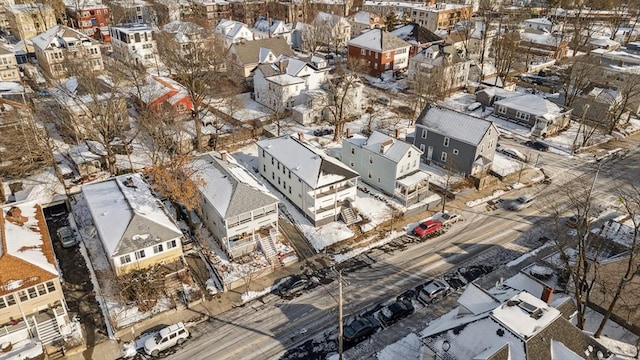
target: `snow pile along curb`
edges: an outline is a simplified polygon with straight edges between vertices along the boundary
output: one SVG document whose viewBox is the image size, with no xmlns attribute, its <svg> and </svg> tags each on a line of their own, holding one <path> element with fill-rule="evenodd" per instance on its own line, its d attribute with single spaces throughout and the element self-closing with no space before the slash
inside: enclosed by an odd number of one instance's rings
<svg viewBox="0 0 640 360">
<path fill-rule="evenodd" d="M 487 201 L 492 200 L 504 194 L 506 192 L 503 190 L 497 190 L 492 193 L 492 195 L 479 199 L 468 201 L 464 204 L 468 207 L 474 207 L 487 202 Z"/>
</svg>

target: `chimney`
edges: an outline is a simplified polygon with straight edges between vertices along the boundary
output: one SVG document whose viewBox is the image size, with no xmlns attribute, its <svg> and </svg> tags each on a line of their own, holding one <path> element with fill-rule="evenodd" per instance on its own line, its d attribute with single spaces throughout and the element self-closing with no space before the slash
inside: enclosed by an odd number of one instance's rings
<svg viewBox="0 0 640 360">
<path fill-rule="evenodd" d="M 286 61 L 284 60 L 280 60 L 278 66 L 279 64 L 279 69 L 281 73 L 286 73 Z"/>
<path fill-rule="evenodd" d="M 222 161 L 227 161 L 227 157 L 228 153 L 226 151 L 222 151 L 221 153 L 220 151 L 220 157 Z"/>
<path fill-rule="evenodd" d="M 400 131 L 399 129 L 395 129 L 395 138 L 399 139 L 400 137 Z"/>
<path fill-rule="evenodd" d="M 347 128 L 346 131 L 346 137 L 349 138 L 351 137 L 351 132 L 350 128 Z"/>
<path fill-rule="evenodd" d="M 393 143 L 393 140 L 391 139 L 388 140 L 380 144 L 380 153 L 383 154 L 384 154 Z"/>
<path fill-rule="evenodd" d="M 541 300 L 548 304 L 549 304 L 552 298 L 553 294 L 553 290 L 551 287 L 545 286 L 543 289 L 542 295 L 541 296 Z"/>
<path fill-rule="evenodd" d="M 302 132 L 298 132 L 298 140 L 303 141 L 304 139 L 304 134 Z"/>
</svg>

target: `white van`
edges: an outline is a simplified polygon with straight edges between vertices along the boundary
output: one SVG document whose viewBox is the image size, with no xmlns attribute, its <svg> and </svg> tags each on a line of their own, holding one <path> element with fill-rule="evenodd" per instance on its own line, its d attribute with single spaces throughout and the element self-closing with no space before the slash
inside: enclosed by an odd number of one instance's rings
<svg viewBox="0 0 640 360">
<path fill-rule="evenodd" d="M 176 345 L 180 345 L 186 341 L 189 335 L 189 333 L 182 322 L 180 322 L 161 329 L 158 333 L 146 340 L 144 344 L 144 349 L 145 353 L 154 357 L 158 356 L 160 352 L 172 347 Z"/>
</svg>

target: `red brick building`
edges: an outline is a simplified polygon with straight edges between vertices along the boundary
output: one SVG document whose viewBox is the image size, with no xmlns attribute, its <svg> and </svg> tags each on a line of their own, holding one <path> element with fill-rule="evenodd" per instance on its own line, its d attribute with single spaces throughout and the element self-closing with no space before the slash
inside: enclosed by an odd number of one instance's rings
<svg viewBox="0 0 640 360">
<path fill-rule="evenodd" d="M 374 76 L 380 76 L 384 71 L 391 70 L 395 72 L 405 70 L 408 65 L 410 44 L 400 39 L 394 35 L 381 29 L 372 29 L 353 39 L 348 42 L 348 59 L 350 63 L 360 62 L 367 70 L 360 70 L 365 71 Z"/>
<path fill-rule="evenodd" d="M 136 97 L 136 102 L 140 105 L 144 104 L 154 111 L 169 111 L 179 115 L 190 114 L 193 109 L 193 104 L 191 98 L 183 86 L 171 79 L 165 77 L 155 76 L 151 76 L 147 78 L 147 82 L 143 89 L 141 99 Z"/>
<path fill-rule="evenodd" d="M 99 3 L 84 3 L 76 5 L 76 4 L 67 6 L 66 11 L 69 22 L 69 26 L 80 31 L 81 32 L 86 35 L 106 42 L 110 42 L 108 27 L 110 23 L 110 13 L 107 5 Z"/>
</svg>

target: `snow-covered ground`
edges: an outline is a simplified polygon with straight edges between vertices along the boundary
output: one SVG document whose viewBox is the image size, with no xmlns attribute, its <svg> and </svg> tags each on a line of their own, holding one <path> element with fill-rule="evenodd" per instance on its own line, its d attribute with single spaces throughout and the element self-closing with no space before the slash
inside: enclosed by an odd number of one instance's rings
<svg viewBox="0 0 640 360">
<path fill-rule="evenodd" d="M 500 153 L 496 153 L 493 160 L 492 165 L 492 171 L 502 176 L 505 176 L 510 174 L 515 173 L 523 169 L 526 165 L 521 162 Z"/>
<path fill-rule="evenodd" d="M 245 122 L 270 116 L 274 112 L 250 98 L 252 93 L 246 92 L 248 93 L 243 93 L 236 96 L 232 99 L 212 100 L 211 105 L 225 113 L 241 121 Z"/>
<path fill-rule="evenodd" d="M 354 205 L 360 215 L 370 221 L 361 228 L 365 232 L 392 218 L 393 213 L 393 209 L 383 202 L 372 197 L 359 190 L 357 191 L 357 199 Z"/>
</svg>

